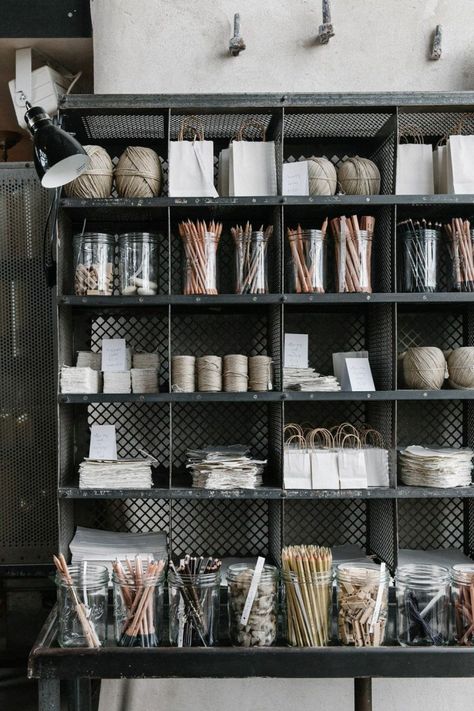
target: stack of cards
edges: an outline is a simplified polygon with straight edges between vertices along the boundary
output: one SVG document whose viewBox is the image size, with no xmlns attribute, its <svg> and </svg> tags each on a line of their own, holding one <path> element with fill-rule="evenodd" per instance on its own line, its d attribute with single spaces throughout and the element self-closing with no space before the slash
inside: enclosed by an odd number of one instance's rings
<svg viewBox="0 0 474 711">
<path fill-rule="evenodd" d="M 108 562 L 117 559 L 124 561 L 128 558 L 134 559 L 136 555 L 145 556 L 151 556 L 156 560 L 166 560 L 168 556 L 166 534 L 162 532 L 152 533 L 118 533 L 110 531 L 91 529 L 78 526 L 69 547 L 72 555 L 72 564 L 78 564 L 85 560 L 90 561 L 104 561 Z"/>
<path fill-rule="evenodd" d="M 235 445 L 227 447 L 211 447 L 200 450 L 191 450 L 187 452 L 188 462 L 187 467 L 192 475 L 194 487 L 208 489 L 233 489 L 237 488 L 254 489 L 262 484 L 262 473 L 266 460 L 253 460 L 249 455 L 249 448 L 239 445 Z"/>
<path fill-rule="evenodd" d="M 94 370 L 99 371 L 101 370 L 101 353 L 99 353 L 88 351 L 78 351 L 77 355 L 76 366 L 79 367 L 88 367 Z"/>
<path fill-rule="evenodd" d="M 159 360 L 159 355 L 155 352 L 149 353 L 133 353 L 133 369 L 153 369 L 159 370 L 160 363 Z"/>
<path fill-rule="evenodd" d="M 447 448 L 431 449 L 419 446 L 409 446 L 400 453 L 401 482 L 409 486 L 426 486 L 440 488 L 446 488 L 471 485 L 472 460 L 474 453 L 471 449 L 455 449 Z"/>
<path fill-rule="evenodd" d="M 152 478 L 151 461 L 147 459 L 141 460 L 131 459 L 115 460 L 102 460 L 84 459 L 79 468 L 79 488 L 84 489 L 147 489 L 153 486 Z"/>
<path fill-rule="evenodd" d="M 340 391 L 340 386 L 338 380 L 333 376 L 322 376 L 312 368 L 285 368 L 283 370 L 283 388 L 287 390 L 304 391 Z"/>
<path fill-rule="evenodd" d="M 106 371 L 103 374 L 103 393 L 122 394 L 126 394 L 131 392 L 131 383 L 130 370 L 118 372 Z"/>
<path fill-rule="evenodd" d="M 98 393 L 100 390 L 100 373 L 90 367 L 76 367 L 62 366 L 60 380 L 61 392 L 65 394 L 92 393 Z"/>
<path fill-rule="evenodd" d="M 132 368 L 131 375 L 132 391 L 135 393 L 156 393 L 158 390 L 158 370 L 155 368 Z"/>
</svg>

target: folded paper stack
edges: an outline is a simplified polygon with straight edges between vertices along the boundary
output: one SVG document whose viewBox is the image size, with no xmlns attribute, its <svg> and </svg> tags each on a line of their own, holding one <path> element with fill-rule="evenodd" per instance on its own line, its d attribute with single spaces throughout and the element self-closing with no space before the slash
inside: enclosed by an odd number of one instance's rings
<svg viewBox="0 0 474 711">
<path fill-rule="evenodd" d="M 133 353 L 133 368 L 136 369 L 159 369 L 159 355 L 155 352 L 148 353 Z"/>
<path fill-rule="evenodd" d="M 191 471 L 194 487 L 208 489 L 232 489 L 237 488 L 254 489 L 262 484 L 262 473 L 266 460 L 255 460 L 249 457 L 249 447 L 238 445 L 234 445 L 226 447 L 211 447 L 200 450 L 191 450 L 187 451 L 188 461 L 187 468 Z"/>
<path fill-rule="evenodd" d="M 101 352 L 82 351 L 78 351 L 77 355 L 76 366 L 79 367 L 88 367 L 94 370 L 99 371 L 101 370 Z"/>
<path fill-rule="evenodd" d="M 117 372 L 104 371 L 103 375 L 103 392 L 117 394 L 115 393 L 126 394 L 131 392 L 131 383 L 130 370 Z"/>
<path fill-rule="evenodd" d="M 98 393 L 100 389 L 100 373 L 96 370 L 89 367 L 72 367 L 63 365 L 61 368 L 60 385 L 62 394 L 87 393 Z"/>
<path fill-rule="evenodd" d="M 341 391 L 339 381 L 333 376 L 322 376 L 312 368 L 289 368 L 285 367 L 283 370 L 283 386 L 285 390 L 306 391 Z"/>
<path fill-rule="evenodd" d="M 158 370 L 155 368 L 144 368 L 131 368 L 131 375 L 132 391 L 135 393 L 156 393 L 158 390 Z"/>
<path fill-rule="evenodd" d="M 474 453 L 471 449 L 437 448 L 433 449 L 417 446 L 409 446 L 400 453 L 401 482 L 410 486 L 423 486 L 441 488 L 446 488 L 471 485 L 472 460 Z"/>
<path fill-rule="evenodd" d="M 147 459 L 139 460 L 133 459 L 111 460 L 102 460 L 84 459 L 79 466 L 79 488 L 84 489 L 140 489 L 151 488 L 153 484 L 152 479 L 151 460 Z"/>
<path fill-rule="evenodd" d="M 124 560 L 128 557 L 133 559 L 136 555 L 145 556 L 151 556 L 156 560 L 167 559 L 167 541 L 165 532 L 147 533 L 120 533 L 82 527 L 78 526 L 69 547 L 72 555 L 72 564 L 77 564 L 84 560 L 93 561 L 112 561 L 116 559 Z"/>
</svg>

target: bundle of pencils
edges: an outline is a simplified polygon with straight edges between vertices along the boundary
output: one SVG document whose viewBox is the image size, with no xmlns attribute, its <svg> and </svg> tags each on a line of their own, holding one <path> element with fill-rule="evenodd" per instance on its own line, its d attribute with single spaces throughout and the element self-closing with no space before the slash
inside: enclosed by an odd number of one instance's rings
<svg viewBox="0 0 474 711">
<path fill-rule="evenodd" d="M 305 647 L 326 646 L 330 638 L 330 612 L 332 601 L 332 554 L 330 549 L 313 545 L 288 546 L 282 550 L 282 565 L 286 596 L 287 626 L 288 642 L 294 646 Z"/>
<path fill-rule="evenodd" d="M 217 294 L 217 250 L 222 231 L 222 224 L 213 221 L 206 225 L 204 221 L 193 222 L 189 220 L 179 224 L 179 233 L 182 240 L 186 261 L 186 267 L 184 287 L 184 294 Z"/>
<path fill-rule="evenodd" d="M 273 233 L 273 227 L 269 226 L 264 229 L 263 225 L 256 232 L 248 221 L 244 227 L 238 225 L 230 230 L 235 244 L 235 261 L 236 265 L 235 284 L 235 293 L 240 294 L 248 293 L 253 294 L 262 294 L 268 292 L 267 266 L 267 254 L 268 242 Z"/>
<path fill-rule="evenodd" d="M 330 220 L 330 225 L 335 243 L 337 292 L 357 292 L 372 293 L 371 276 L 372 246 L 372 240 L 374 232 L 375 218 L 370 216 L 360 216 L 354 215 L 350 217 L 341 216 Z"/>
<path fill-rule="evenodd" d="M 468 292 L 474 291 L 474 247 L 473 243 L 474 235 L 474 230 L 471 230 L 469 220 L 464 220 L 460 218 L 453 218 L 450 223 L 444 225 L 448 238 L 448 248 L 452 262 L 453 282 L 453 286 L 454 290 Z"/>
<path fill-rule="evenodd" d="M 63 583 L 66 587 L 73 604 L 74 609 L 82 629 L 88 647 L 93 648 L 99 648 L 101 644 L 93 623 L 90 618 L 90 611 L 88 606 L 86 597 L 87 593 L 84 593 L 84 600 L 81 600 L 80 595 L 73 581 L 67 564 L 63 554 L 60 554 L 59 557 L 53 556 L 53 558 L 56 568 Z"/>
<path fill-rule="evenodd" d="M 156 631 L 156 585 L 162 576 L 165 566 L 164 560 L 151 560 L 144 565 L 140 556 L 136 556 L 134 564 L 126 558 L 126 569 L 118 559 L 113 564 L 113 570 L 115 574 L 115 582 L 120 586 L 121 603 L 125 612 L 125 616 L 118 644 L 125 647 L 157 647 L 159 642 Z"/>
<path fill-rule="evenodd" d="M 329 220 L 325 219 L 320 230 L 313 230 L 303 231 L 300 225 L 295 229 L 288 228 L 287 233 L 290 247 L 294 273 L 294 286 L 296 293 L 324 293 L 325 289 L 324 280 L 324 244 Z"/>
</svg>

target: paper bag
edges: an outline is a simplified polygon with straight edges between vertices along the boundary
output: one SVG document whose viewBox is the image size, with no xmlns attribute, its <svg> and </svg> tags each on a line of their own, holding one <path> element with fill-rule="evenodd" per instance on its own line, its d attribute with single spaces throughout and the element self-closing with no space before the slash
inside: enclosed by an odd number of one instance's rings
<svg viewBox="0 0 474 711">
<path fill-rule="evenodd" d="M 431 145 L 426 145 L 422 143 L 400 143 L 398 146 L 396 180 L 396 194 L 399 195 L 411 194 L 415 195 L 430 194 L 434 194 L 433 155 L 433 151 Z"/>
<path fill-rule="evenodd" d="M 375 486 L 380 487 L 389 487 L 389 455 L 388 450 L 374 447 L 363 448 L 367 475 L 367 486 L 371 487 Z"/>
<path fill-rule="evenodd" d="M 204 140 L 202 128 L 184 120 L 177 140 L 169 143 L 169 195 L 173 197 L 219 197 L 214 185 L 214 171 L 213 142 Z M 194 136 L 193 140 L 184 140 L 185 131 L 191 131 Z"/>
<path fill-rule="evenodd" d="M 308 436 L 307 440 L 311 458 L 311 476 L 313 489 L 339 489 L 338 458 L 337 452 L 334 446 L 334 439 L 329 431 L 323 428 L 318 428 L 311 431 Z"/>
<path fill-rule="evenodd" d="M 301 434 L 295 434 L 288 438 L 285 443 L 284 450 L 284 484 L 286 489 L 311 489 L 311 463 L 310 454 L 304 438 Z"/>
<path fill-rule="evenodd" d="M 229 163 L 229 195 L 234 196 L 277 196 L 277 187 L 275 149 L 274 141 L 265 141 L 265 127 L 259 121 L 251 120 L 243 122 L 230 148 Z M 244 140 L 245 133 L 251 125 L 261 131 L 261 141 Z"/>
<path fill-rule="evenodd" d="M 366 462 L 363 449 L 358 448 L 343 448 L 338 451 L 338 465 L 340 489 L 360 489 L 367 488 L 368 482 L 367 475 Z"/>
<path fill-rule="evenodd" d="M 218 172 L 218 188 L 217 188 L 219 196 L 224 197 L 229 196 L 229 170 L 230 148 L 221 150 L 219 155 Z"/>
<path fill-rule="evenodd" d="M 447 184 L 448 186 L 447 163 L 447 145 L 439 145 L 434 149 L 433 154 L 434 184 L 435 194 L 446 194 L 448 191 Z"/>
<path fill-rule="evenodd" d="M 474 135 L 463 136 L 461 135 L 451 135 L 447 143 L 447 163 L 448 185 L 448 192 L 452 194 L 474 194 Z"/>
</svg>

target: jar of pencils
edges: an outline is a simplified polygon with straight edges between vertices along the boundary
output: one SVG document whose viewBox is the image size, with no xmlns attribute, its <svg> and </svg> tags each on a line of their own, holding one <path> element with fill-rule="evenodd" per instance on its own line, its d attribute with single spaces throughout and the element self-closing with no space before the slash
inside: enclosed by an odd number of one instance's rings
<svg viewBox="0 0 474 711">
<path fill-rule="evenodd" d="M 334 239 L 336 270 L 336 291 L 340 293 L 355 292 L 372 293 L 372 242 L 374 233 L 375 217 L 354 215 L 350 217 L 341 216 L 330 220 L 330 227 Z"/>
<path fill-rule="evenodd" d="M 119 561 L 114 561 L 112 578 L 113 584 L 114 624 L 115 640 L 118 646 L 127 647 L 155 647 L 159 645 L 163 635 L 163 609 L 165 566 L 164 561 L 152 561 L 144 562 L 138 557 L 125 568 Z"/>
<path fill-rule="evenodd" d="M 157 294 L 158 290 L 158 235 L 144 232 L 134 232 L 120 235 L 119 239 L 120 289 L 121 295 L 130 296 L 152 296 Z"/>
<path fill-rule="evenodd" d="M 388 615 L 388 590 L 390 578 L 389 573 L 384 564 L 380 565 L 368 563 L 347 563 L 338 565 L 336 574 L 337 580 L 338 638 L 343 645 L 362 647 L 377 647 L 383 645 L 385 637 Z"/>
<path fill-rule="evenodd" d="M 440 231 L 431 227 L 431 222 L 428 228 L 410 220 L 399 225 L 398 231 L 401 254 L 401 262 L 402 268 L 400 290 L 404 292 L 434 292 L 438 290 L 439 268 L 439 246 Z"/>
<path fill-rule="evenodd" d="M 106 566 L 94 565 L 86 562 L 76 566 L 67 566 L 63 558 L 64 565 L 58 571 L 55 579 L 58 590 L 58 620 L 59 624 L 58 639 L 60 647 L 78 647 L 99 648 L 105 644 L 107 633 L 107 606 L 109 574 Z"/>
<path fill-rule="evenodd" d="M 74 275 L 74 293 L 79 296 L 97 295 L 106 296 L 112 295 L 113 289 L 113 272 L 115 241 L 114 235 L 102 233 L 90 233 L 74 234 L 73 243 Z"/>
<path fill-rule="evenodd" d="M 288 229 L 288 236 L 291 254 L 290 273 L 290 290 L 294 293 L 325 293 L 326 289 L 326 233 L 316 228 L 302 231 L 299 227 L 297 230 Z"/>
<path fill-rule="evenodd" d="M 170 570 L 168 577 L 169 611 L 169 640 L 171 645 L 182 647 L 188 647 L 199 646 L 208 647 L 216 644 L 218 631 L 220 596 L 220 572 L 200 573 L 191 574 L 175 570 Z"/>
<path fill-rule="evenodd" d="M 245 609 L 255 569 L 244 563 L 230 566 L 227 573 L 229 630 L 230 639 L 233 645 L 248 647 L 256 647 L 270 646 L 275 642 L 277 635 L 278 601 L 278 570 L 274 566 L 265 565 L 260 576 L 253 601 L 249 609 Z"/>
<path fill-rule="evenodd" d="M 184 276 L 183 285 L 183 294 L 188 295 L 218 295 L 218 276 L 217 251 L 222 230 L 222 224 L 212 222 L 207 225 L 203 221 L 194 223 L 189 220 L 179 224 L 179 232 L 183 246 L 184 257 L 183 272 Z"/>
<path fill-rule="evenodd" d="M 235 248 L 235 294 L 263 294 L 268 293 L 268 244 L 273 228 L 269 227 L 264 232 L 263 227 L 257 231 L 251 231 L 251 226 L 247 225 L 245 229 L 240 227 L 232 228 Z"/>
<path fill-rule="evenodd" d="M 474 564 L 460 564 L 453 567 L 451 573 L 451 589 L 452 601 L 454 609 L 454 638 L 458 645 L 468 646 L 472 646 L 474 642 Z"/>
<path fill-rule="evenodd" d="M 447 644 L 449 640 L 449 612 L 450 574 L 447 568 L 434 565 L 412 564 L 403 566 L 397 569 L 396 577 L 397 617 L 398 640 L 402 646 L 426 646 Z"/>
</svg>

